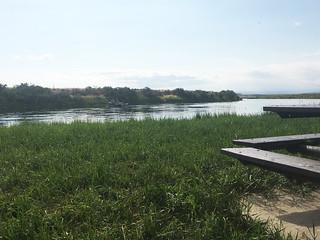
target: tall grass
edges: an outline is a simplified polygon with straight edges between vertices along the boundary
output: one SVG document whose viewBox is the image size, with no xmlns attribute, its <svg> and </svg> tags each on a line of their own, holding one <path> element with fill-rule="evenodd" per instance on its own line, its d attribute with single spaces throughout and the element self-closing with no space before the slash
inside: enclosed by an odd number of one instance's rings
<svg viewBox="0 0 320 240">
<path fill-rule="evenodd" d="M 317 119 L 299 119 L 283 120 L 273 115 L 253 116 L 207 116 L 186 120 L 152 120 L 105 123 L 41 124 L 24 124 L 16 126 L 0 128 L 0 239 L 206 239 L 284 239 L 279 231 L 245 214 L 245 209 L 240 200 L 245 196 L 252 193 L 268 193 L 279 188 L 302 190 L 306 185 L 294 184 L 280 175 L 255 168 L 247 168 L 236 161 L 220 153 L 220 148 L 232 146 L 232 139 L 290 134 L 320 132 L 320 125 Z"/>
</svg>

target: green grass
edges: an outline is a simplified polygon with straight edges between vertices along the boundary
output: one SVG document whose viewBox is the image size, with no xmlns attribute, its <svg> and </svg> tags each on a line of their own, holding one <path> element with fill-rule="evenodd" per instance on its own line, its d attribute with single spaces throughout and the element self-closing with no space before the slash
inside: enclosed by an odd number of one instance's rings
<svg viewBox="0 0 320 240">
<path fill-rule="evenodd" d="M 232 146 L 231 139 L 240 138 L 319 132 L 320 128 L 319 120 L 313 119 L 297 119 L 283 120 L 274 115 L 267 114 L 262 116 L 238 117 L 240 116 L 199 117 L 189 120 L 151 120 L 108 123 L 38 124 L 24 124 L 7 128 L 0 127 L 0 239 L 192 239 L 284 239 L 278 230 L 245 214 L 246 206 L 242 205 L 240 200 L 247 195 L 253 193 L 267 194 L 276 189 L 289 189 L 302 192 L 309 186 L 290 182 L 283 176 L 256 168 L 247 168 L 235 160 L 221 154 L 219 148 Z"/>
</svg>

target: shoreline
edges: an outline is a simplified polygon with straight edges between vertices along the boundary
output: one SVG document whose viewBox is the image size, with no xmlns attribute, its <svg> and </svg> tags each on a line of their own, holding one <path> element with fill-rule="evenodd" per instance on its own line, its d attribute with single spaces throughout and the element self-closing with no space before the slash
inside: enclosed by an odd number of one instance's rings
<svg viewBox="0 0 320 240">
<path fill-rule="evenodd" d="M 314 239 L 315 236 L 320 236 L 320 188 L 304 196 L 290 192 L 278 191 L 273 198 L 266 198 L 260 195 L 251 195 L 246 201 L 251 207 L 249 213 L 253 218 L 257 218 L 263 221 L 268 221 L 273 225 L 279 226 L 283 231 L 285 235 L 290 234 L 294 239 L 297 235 L 299 239 Z"/>
</svg>

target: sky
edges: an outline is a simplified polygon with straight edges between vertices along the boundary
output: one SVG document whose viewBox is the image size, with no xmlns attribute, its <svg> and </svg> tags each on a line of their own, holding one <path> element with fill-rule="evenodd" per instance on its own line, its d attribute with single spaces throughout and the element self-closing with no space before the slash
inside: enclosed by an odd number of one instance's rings
<svg viewBox="0 0 320 240">
<path fill-rule="evenodd" d="M 0 83 L 12 86 L 22 83 L 34 84 L 46 87 L 65 88 L 101 87 L 105 86 L 120 87 L 166 89 L 181 88 L 193 90 L 197 89 L 215 91 L 230 89 L 240 93 L 279 93 L 320 92 L 320 1 L 316 0 L 92 0 L 0 0 Z"/>
</svg>

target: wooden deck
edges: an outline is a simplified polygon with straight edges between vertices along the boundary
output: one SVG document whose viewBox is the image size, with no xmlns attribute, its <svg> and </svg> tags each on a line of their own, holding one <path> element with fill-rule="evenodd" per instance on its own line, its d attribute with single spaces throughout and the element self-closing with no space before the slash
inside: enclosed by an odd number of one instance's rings
<svg viewBox="0 0 320 240">
<path fill-rule="evenodd" d="M 306 180 L 310 180 L 314 182 L 320 183 L 320 161 L 311 159 L 276 153 L 264 150 L 282 149 L 283 148 L 294 153 L 300 152 L 305 154 L 320 157 L 320 147 L 312 145 L 320 144 L 320 133 L 314 134 L 293 135 L 272 137 L 256 138 L 233 140 L 233 143 L 247 147 L 243 148 L 224 148 L 220 151 L 225 154 L 238 159 L 245 164 L 252 164 L 266 169 L 284 174 L 296 178 Z M 320 105 L 285 105 L 281 106 L 265 106 L 263 110 L 277 113 L 281 118 L 306 117 L 320 117 Z"/>
<path fill-rule="evenodd" d="M 249 147 L 254 147 L 262 149 L 270 149 L 268 150 L 275 149 L 286 148 L 291 147 L 297 145 L 306 144 L 310 144 L 320 143 L 320 132 L 315 134 L 291 135 L 285 136 L 269 137 L 263 138 L 259 138 L 243 139 L 233 140 L 233 143 L 244 146 Z"/>
<path fill-rule="evenodd" d="M 320 183 L 320 161 L 282 154 L 262 150 L 253 148 L 225 148 L 220 150 L 225 154 L 238 159 L 242 162 L 246 164 L 251 164 L 270 170 L 281 173 L 286 175 L 305 180 L 309 180 Z"/>
<path fill-rule="evenodd" d="M 320 105 L 283 105 L 279 106 L 275 105 L 276 106 L 267 106 L 263 107 L 264 112 L 265 111 L 269 111 L 277 113 L 280 117 L 285 118 L 314 117 L 320 117 Z"/>
</svg>

